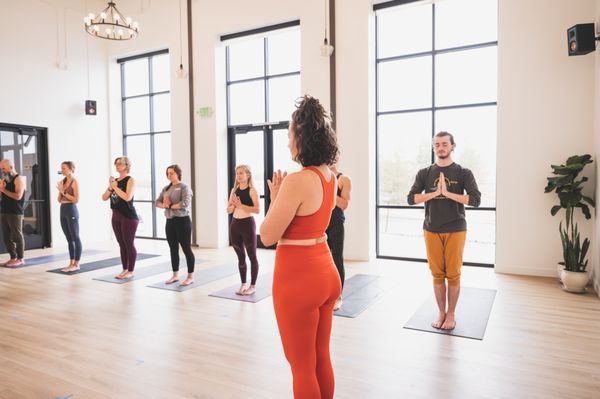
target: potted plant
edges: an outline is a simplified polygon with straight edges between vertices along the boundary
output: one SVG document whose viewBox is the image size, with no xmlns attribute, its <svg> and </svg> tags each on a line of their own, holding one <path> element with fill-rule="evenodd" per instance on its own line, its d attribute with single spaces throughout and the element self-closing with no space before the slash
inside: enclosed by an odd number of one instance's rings
<svg viewBox="0 0 600 399">
<path fill-rule="evenodd" d="M 551 216 L 556 215 L 560 209 L 565 209 L 565 226 L 561 220 L 559 227 L 563 251 L 563 261 L 559 263 L 560 276 L 565 290 L 575 292 L 584 292 L 590 276 L 586 270 L 587 263 L 586 256 L 591 242 L 586 237 L 582 242 L 577 224 L 572 220 L 577 207 L 581 210 L 586 219 L 591 219 L 590 206 L 595 207 L 594 200 L 582 194 L 583 185 L 589 178 L 581 177 L 578 181 L 577 177 L 587 164 L 592 163 L 591 154 L 577 155 L 569 157 L 564 165 L 551 165 L 554 176 L 547 178 L 548 183 L 545 189 L 545 194 L 553 191 L 557 194 L 560 204 L 551 207 Z"/>
</svg>

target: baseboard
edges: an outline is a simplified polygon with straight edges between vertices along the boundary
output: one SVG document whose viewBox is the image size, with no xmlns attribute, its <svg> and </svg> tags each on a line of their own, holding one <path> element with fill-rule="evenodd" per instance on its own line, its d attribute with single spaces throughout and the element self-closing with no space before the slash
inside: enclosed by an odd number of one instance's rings
<svg viewBox="0 0 600 399">
<path fill-rule="evenodd" d="M 502 266 L 496 265 L 495 268 L 496 273 L 503 274 L 510 274 L 530 276 L 545 277 L 557 277 L 557 268 L 549 269 L 545 267 L 543 268 L 524 267 L 514 266 Z"/>
</svg>

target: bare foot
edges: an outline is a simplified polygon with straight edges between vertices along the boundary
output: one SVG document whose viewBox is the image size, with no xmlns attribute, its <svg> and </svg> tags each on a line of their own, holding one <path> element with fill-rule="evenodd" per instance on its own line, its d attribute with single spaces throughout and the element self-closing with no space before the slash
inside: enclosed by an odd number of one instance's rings
<svg viewBox="0 0 600 399">
<path fill-rule="evenodd" d="M 126 271 L 128 272 L 126 272 L 122 275 L 121 279 L 129 279 L 134 277 L 134 273 L 132 272 Z"/>
<path fill-rule="evenodd" d="M 442 312 L 441 311 L 438 315 L 438 317 L 432 324 L 431 322 L 431 326 L 437 329 L 440 329 L 444 323 L 446 318 L 446 313 Z"/>
<path fill-rule="evenodd" d="M 336 311 L 340 309 L 343 303 L 341 296 L 336 300 L 333 310 Z"/>
<path fill-rule="evenodd" d="M 193 277 L 188 277 L 179 285 L 182 286 L 187 286 L 194 283 Z"/>
<path fill-rule="evenodd" d="M 71 264 L 70 265 L 62 269 L 61 268 L 61 272 L 71 272 L 71 268 L 74 266 Z"/>
<path fill-rule="evenodd" d="M 251 285 L 246 289 L 244 290 L 242 295 L 251 295 L 256 292 L 256 287 L 255 285 Z"/>
<path fill-rule="evenodd" d="M 236 292 L 237 295 L 244 295 L 244 291 L 248 288 L 248 284 L 244 283 L 243 282 L 240 286 L 240 287 Z"/>
<path fill-rule="evenodd" d="M 173 275 L 172 277 L 165 282 L 165 284 L 171 284 L 175 282 L 179 281 L 179 279 L 177 275 Z"/>
<path fill-rule="evenodd" d="M 441 327 L 442 330 L 452 330 L 455 328 L 456 324 L 454 316 L 454 314 L 448 313 L 446 316 L 445 320 Z"/>
<path fill-rule="evenodd" d="M 124 275 L 129 271 L 126 270 L 124 270 L 116 276 L 114 277 L 117 279 L 122 279 Z"/>
</svg>

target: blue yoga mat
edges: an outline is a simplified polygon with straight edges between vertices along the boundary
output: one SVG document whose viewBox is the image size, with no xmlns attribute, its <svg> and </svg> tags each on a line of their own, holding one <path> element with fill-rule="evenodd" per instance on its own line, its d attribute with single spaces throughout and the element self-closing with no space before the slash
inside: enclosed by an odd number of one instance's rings
<svg viewBox="0 0 600 399">
<path fill-rule="evenodd" d="M 87 263 L 80 264 L 80 269 L 76 271 L 70 272 L 62 272 L 61 268 L 49 270 L 46 272 L 56 273 L 66 275 L 71 275 L 83 273 L 96 270 L 113 266 L 120 265 L 121 261 L 120 257 L 115 257 L 113 258 L 105 259 Z M 150 254 L 138 253 L 137 257 L 137 261 L 157 257 L 161 255 Z"/>
<path fill-rule="evenodd" d="M 32 258 L 25 258 L 25 264 L 20 266 L 14 267 L 0 266 L 12 269 L 16 269 L 50 263 L 58 261 L 67 260 L 71 259 L 69 253 L 62 253 L 60 254 L 53 254 Z M 83 253 L 84 256 L 90 256 L 108 252 L 100 250 L 91 249 L 89 250 L 85 250 Z"/>
</svg>

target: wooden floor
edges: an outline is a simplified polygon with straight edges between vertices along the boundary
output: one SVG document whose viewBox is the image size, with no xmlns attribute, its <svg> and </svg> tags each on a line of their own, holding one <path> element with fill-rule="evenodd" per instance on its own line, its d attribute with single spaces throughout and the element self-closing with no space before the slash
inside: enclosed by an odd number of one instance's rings
<svg viewBox="0 0 600 399">
<path fill-rule="evenodd" d="M 44 271 L 63 265 L 55 263 L 14 270 L 0 268 L 0 399 L 67 398 L 71 399 L 118 398 L 218 398 L 291 398 L 291 376 L 281 348 L 270 298 L 254 304 L 209 297 L 208 294 L 238 282 L 236 275 L 182 293 L 153 289 L 145 286 L 168 277 L 168 273 L 121 285 L 91 280 L 119 268 L 105 269 L 69 277 Z M 383 276 L 390 287 L 382 298 L 356 319 L 334 317 L 332 352 L 336 378 L 336 398 L 355 399 L 378 398 L 595 398 L 600 398 L 600 301 L 595 294 L 578 295 L 562 292 L 554 279 L 496 275 L 491 269 L 463 268 L 463 285 L 498 289 L 484 341 L 480 341 L 402 329 L 404 324 L 430 293 L 430 277 L 425 264 L 379 260 L 368 263 L 347 263 L 347 276 L 366 272 Z M 197 257 L 210 260 L 197 269 L 229 262 L 234 270 L 236 263 L 233 249 L 216 250 L 195 250 Z M 145 241 L 137 246 L 145 252 L 162 253 L 163 257 L 138 262 L 138 268 L 166 260 L 167 243 Z M 272 268 L 273 251 L 258 251 L 263 272 Z M 31 251 L 30 257 L 54 251 Z M 114 244 L 103 245 L 116 256 Z M 86 260 L 104 259 L 110 256 L 96 255 Z"/>
</svg>

